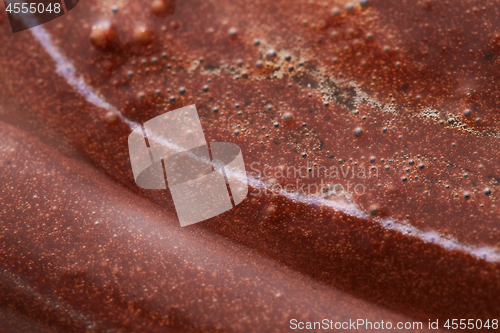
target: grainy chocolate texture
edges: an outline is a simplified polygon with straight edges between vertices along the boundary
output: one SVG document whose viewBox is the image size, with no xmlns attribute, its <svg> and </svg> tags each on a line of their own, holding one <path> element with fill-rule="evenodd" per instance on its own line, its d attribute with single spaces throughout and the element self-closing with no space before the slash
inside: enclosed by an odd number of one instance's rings
<svg viewBox="0 0 500 333">
<path fill-rule="evenodd" d="M 98 172 L 93 171 L 62 155 L 9 125 L 0 123 L 0 133 L 3 139 L 0 146 L 2 171 L 2 208 L 8 212 L 2 214 L 2 253 L 0 288 L 2 296 L 1 327 L 10 331 L 21 331 L 32 323 L 41 330 L 54 331 L 77 331 L 96 330 L 161 332 L 167 329 L 178 331 L 252 331 L 280 331 L 289 325 L 289 318 L 314 321 L 321 317 L 344 322 L 354 314 L 374 320 L 381 318 L 395 321 L 408 320 L 321 284 L 248 249 L 202 229 L 179 228 L 172 214 L 163 212 L 155 205 L 116 184 Z M 20 325 L 12 313 L 26 316 L 29 320 Z"/>
<path fill-rule="evenodd" d="M 171 236 L 163 242 L 142 236 L 134 239 L 148 251 L 137 250 L 151 271 L 167 267 L 164 261 L 179 260 L 171 274 L 191 276 L 190 267 L 169 247 L 184 237 L 194 237 L 189 246 L 202 242 L 213 249 L 213 257 L 234 259 L 217 242 L 260 254 L 250 261 L 257 271 L 274 261 L 305 276 L 304 289 L 320 281 L 330 293 L 337 289 L 375 305 L 426 322 L 430 318 L 497 318 L 500 313 L 500 277 L 497 247 L 500 240 L 498 196 L 500 177 L 498 95 L 495 90 L 499 72 L 497 27 L 500 23 L 496 1 L 441 2 L 435 1 L 370 1 L 366 8 L 355 2 L 352 12 L 347 12 L 345 1 L 328 4 L 300 1 L 245 2 L 192 0 L 179 2 L 82 2 L 69 13 L 37 30 L 11 34 L 5 19 L 1 20 L 0 119 L 26 132 L 83 167 L 106 176 L 113 190 L 72 173 L 73 177 L 86 184 L 81 193 L 94 197 L 91 203 L 53 210 L 48 217 L 34 215 L 2 199 L 2 224 L 14 223 L 9 242 L 23 241 L 29 224 L 36 235 L 54 234 L 41 238 L 40 244 L 53 244 L 55 227 L 71 238 L 79 234 L 79 222 L 69 217 L 96 206 L 103 209 L 112 226 L 123 229 L 108 252 L 128 274 L 129 257 L 118 250 L 134 251 L 132 243 L 124 240 L 129 228 L 140 228 L 144 223 L 171 228 Z M 142 123 L 162 113 L 195 103 L 208 141 L 232 141 L 241 147 L 248 172 L 252 162 L 260 162 L 258 168 L 308 165 L 378 168 L 378 177 L 362 179 L 367 194 L 333 201 L 333 206 L 296 201 L 281 195 L 251 196 L 234 209 L 201 224 L 179 229 L 169 191 L 143 191 L 134 184 L 127 148 L 128 120 Z M 1 258 L 17 273 L 5 273 L 30 288 L 29 274 L 49 274 L 38 268 L 29 273 L 22 269 L 27 252 L 46 257 L 53 267 L 66 267 L 41 246 L 34 250 L 19 250 Z M 91 285 L 90 268 L 100 265 L 98 238 L 109 244 L 110 232 L 95 229 L 81 240 L 78 256 L 88 255 L 93 266 L 81 265 L 80 282 Z M 192 285 L 180 297 L 184 303 L 177 308 L 187 319 L 182 323 L 226 330 L 240 330 L 224 322 L 224 310 L 209 323 L 183 313 L 202 311 L 206 305 L 195 307 L 185 299 L 204 291 Z M 63 325 L 56 313 L 43 310 L 43 306 L 24 307 L 21 301 L 14 310 L 36 320 L 43 314 L 48 322 Z M 1 184 L 12 202 L 23 202 L 33 195 L 22 192 L 23 181 L 17 180 L 15 186 Z M 95 297 L 84 287 L 79 295 L 64 291 L 67 301 L 92 308 Z M 148 325 L 166 314 L 160 310 L 153 315 L 133 314 L 129 325 Z M 227 311 L 264 316 L 264 309 L 247 302 L 237 312 L 228 304 L 223 306 Z M 43 185 L 60 197 L 63 190 L 80 201 L 63 181 Z M 112 311 L 92 312 L 104 325 L 116 322 Z M 234 294 L 238 278 L 220 290 Z M 136 311 L 157 311 L 150 303 L 140 304 Z M 293 177 L 262 181 L 295 184 Z M 110 104 L 101 105 L 89 96 L 89 90 Z M 421 235 L 431 230 L 439 236 L 433 242 Z M 130 275 L 127 281 L 141 285 L 144 277 Z M 115 302 L 128 302 L 130 295 L 115 294 Z M 77 88 L 71 78 L 82 78 L 86 88 Z M 298 290 L 294 300 L 308 308 L 307 304 Z M 260 293 L 259 287 L 248 287 L 243 294 Z M 17 130 L 9 129 L 1 138 L 15 137 Z M 53 167 L 55 173 L 64 171 L 64 162 Z M 383 223 L 392 218 L 399 231 Z M 56 58 L 50 44 L 67 60 Z M 305 178 L 301 183 L 317 183 L 319 179 Z M 16 295 L 30 295 L 28 289 L 19 289 Z M 159 288 L 161 281 L 152 276 L 152 285 Z M 138 206 L 137 210 L 128 209 L 127 201 Z M 285 307 L 276 306 L 281 315 L 288 312 Z M 120 119 L 110 108 L 114 107 L 123 115 Z M 187 245 L 178 245 L 179 251 L 189 251 Z M 168 260 L 150 259 L 168 254 Z M 140 223 L 126 214 L 141 216 Z M 42 186 L 45 178 L 37 176 L 37 182 Z M 103 197 L 113 201 L 101 206 Z M 111 288 L 122 288 L 119 280 Z M 102 28 L 91 36 L 94 26 Z M 322 311 L 310 310 L 311 317 Z"/>
</svg>

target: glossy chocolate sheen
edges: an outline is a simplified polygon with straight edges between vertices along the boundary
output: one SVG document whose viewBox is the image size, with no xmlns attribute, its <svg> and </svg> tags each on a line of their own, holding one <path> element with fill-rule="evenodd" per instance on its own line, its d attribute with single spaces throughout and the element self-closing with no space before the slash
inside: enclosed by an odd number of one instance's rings
<svg viewBox="0 0 500 333">
<path fill-rule="evenodd" d="M 2 295 L 2 328 L 8 331 L 36 331 L 28 327 L 33 324 L 37 331 L 131 331 L 152 332 L 173 331 L 281 331 L 288 327 L 290 318 L 298 318 L 302 321 L 316 321 L 325 318 L 335 321 L 347 321 L 354 315 L 375 321 L 381 318 L 395 322 L 408 319 L 318 283 L 239 245 L 204 230 L 179 228 L 174 217 L 101 175 L 64 156 L 9 125 L 0 123 L 2 176 L 2 233 L 0 290 Z M 17 317 L 25 317 L 20 323 L 16 322 Z"/>
<path fill-rule="evenodd" d="M 365 195 L 319 203 L 276 195 L 252 195 L 236 208 L 214 219 L 176 231 L 180 234 L 209 231 L 259 252 L 317 281 L 414 318 L 493 318 L 500 313 L 499 230 L 498 185 L 500 178 L 498 97 L 494 87 L 498 72 L 498 39 L 494 28 L 498 21 L 495 2 L 440 3 L 436 1 L 372 1 L 366 9 L 356 3 L 350 13 L 343 2 L 328 6 L 296 1 L 261 3 L 222 1 L 187 1 L 149 8 L 131 2 L 118 5 L 91 1 L 79 4 L 71 13 L 34 31 L 0 35 L 2 53 L 0 119 L 24 130 L 69 157 L 98 170 L 133 191 L 134 195 L 148 198 L 174 221 L 174 208 L 169 192 L 140 190 L 133 181 L 126 143 L 131 121 L 144 122 L 157 115 L 187 105 L 196 104 L 207 140 L 236 142 L 242 149 L 247 171 L 271 166 L 271 179 L 280 166 L 325 166 L 378 168 L 378 177 L 364 178 Z M 296 177 L 280 177 L 264 181 L 296 184 Z M 312 177 L 299 178 L 306 186 L 320 181 Z M 123 115 L 122 119 L 109 113 L 113 106 Z M 81 77 L 85 85 L 76 86 L 75 79 Z M 286 113 L 291 113 L 294 121 L 287 121 Z M 8 31 L 5 21 L 1 29 Z"/>
</svg>

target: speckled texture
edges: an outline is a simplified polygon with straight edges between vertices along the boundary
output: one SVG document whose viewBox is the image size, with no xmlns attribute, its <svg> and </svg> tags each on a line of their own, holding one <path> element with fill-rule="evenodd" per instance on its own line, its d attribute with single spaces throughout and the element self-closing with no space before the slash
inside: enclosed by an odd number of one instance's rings
<svg viewBox="0 0 500 333">
<path fill-rule="evenodd" d="M 3 307 L 14 313 L 20 313 L 43 327 L 67 331 L 98 330 L 160 332 L 167 328 L 183 331 L 253 331 L 259 326 L 262 330 L 280 331 L 287 327 L 290 318 L 348 320 L 354 313 L 362 317 L 381 318 L 401 321 L 404 317 L 395 315 L 320 284 L 247 249 L 206 231 L 178 227 L 173 216 L 110 181 L 98 173 L 83 167 L 8 125 L 1 123 L 0 130 L 3 139 L 0 147 L 3 169 L 1 180 L 3 185 L 1 194 L 3 230 L 1 236 L 2 254 L 0 287 Z M 1 325 L 9 327 L 9 315 Z"/>
<path fill-rule="evenodd" d="M 367 194 L 351 198 L 356 212 L 291 200 L 282 196 L 251 196 L 237 208 L 198 225 L 182 229 L 178 228 L 169 192 L 139 190 L 133 181 L 126 141 L 131 127 L 77 92 L 60 72 L 35 33 L 0 34 L 3 61 L 0 70 L 0 119 L 22 130 L 94 172 L 104 174 L 131 198 L 136 196 L 140 211 L 157 211 L 170 217 L 164 223 L 181 237 L 192 234 L 215 235 L 208 244 L 222 241 L 257 252 L 310 278 L 307 283 L 320 283 L 414 318 L 491 318 L 499 315 L 500 273 L 496 253 L 500 239 L 498 188 L 500 179 L 498 98 L 495 90 L 498 71 L 497 5 L 495 1 L 450 3 L 431 1 L 371 1 L 366 9 L 356 3 L 351 13 L 346 12 L 345 1 L 327 5 L 295 1 L 269 2 L 191 1 L 169 2 L 164 12 L 133 2 L 84 2 L 60 19 L 43 26 L 55 46 L 74 65 L 76 76 L 128 119 L 141 123 L 163 112 L 195 103 L 208 141 L 232 141 L 241 147 L 248 172 L 252 162 L 271 166 L 274 173 L 279 165 L 360 166 L 377 167 L 379 176 L 362 180 Z M 112 37 L 115 46 L 102 52 L 107 33 L 91 37 L 92 26 L 108 20 L 119 37 Z M 437 231 L 442 239 L 450 237 L 462 248 L 455 250 L 427 241 L 413 232 Z M 2 215 L 20 217 L 20 210 L 2 201 Z M 385 227 L 383 220 L 390 218 L 399 221 L 400 231 Z M 77 208 L 53 212 L 73 228 L 75 222 L 62 218 Z M 101 186 L 88 184 L 95 197 L 107 193 Z M 257 268 L 269 262 L 257 256 L 253 263 Z M 279 178 L 279 184 L 295 183 L 295 179 Z M 180 264 L 174 270 L 179 274 L 190 269 Z M 291 112 L 294 122 L 285 122 L 285 112 Z M 305 178 L 301 183 L 318 183 L 317 179 Z M 154 246 L 156 242 L 144 239 L 142 245 Z M 362 135 L 355 135 L 355 128 L 362 128 Z M 9 28 L 4 20 L 2 30 L 7 32 Z M 128 241 L 121 244 L 131 251 Z M 124 204 L 117 199 L 111 205 Z"/>
</svg>

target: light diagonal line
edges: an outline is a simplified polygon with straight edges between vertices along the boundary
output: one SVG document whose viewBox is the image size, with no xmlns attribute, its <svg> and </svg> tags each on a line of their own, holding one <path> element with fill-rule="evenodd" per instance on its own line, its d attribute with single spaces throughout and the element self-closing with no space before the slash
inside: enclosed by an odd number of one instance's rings
<svg viewBox="0 0 500 333">
<path fill-rule="evenodd" d="M 76 70 L 70 61 L 53 44 L 50 34 L 41 25 L 30 30 L 38 41 L 56 64 L 56 72 L 64 78 L 67 82 L 71 86 L 90 103 L 105 110 L 115 112 L 122 121 L 132 130 L 141 124 L 130 119 L 124 115 L 117 109 L 95 93 L 84 81 L 82 77 L 76 75 Z M 436 231 L 423 231 L 407 223 L 391 218 L 380 218 L 372 220 L 385 228 L 396 231 L 406 236 L 418 238 L 424 242 L 436 244 L 449 251 L 458 250 L 489 262 L 500 262 L 500 254 L 493 248 L 489 246 L 474 246 L 462 243 L 452 237 L 446 236 Z M 276 193 L 294 201 L 311 205 L 329 207 L 335 210 L 354 217 L 370 220 L 370 216 L 357 205 L 347 202 L 327 200 L 317 196 L 298 193 L 292 193 L 282 190 Z M 243 172 L 232 170 L 228 168 L 226 172 L 227 177 L 231 177 L 241 181 L 245 181 L 250 185 L 256 188 L 272 190 L 272 186 L 265 183 L 260 179 L 249 177 Z M 155 140 L 174 150 L 179 152 L 184 150 L 162 137 L 155 136 Z M 212 161 L 202 158 L 204 162 L 212 165 Z"/>
</svg>

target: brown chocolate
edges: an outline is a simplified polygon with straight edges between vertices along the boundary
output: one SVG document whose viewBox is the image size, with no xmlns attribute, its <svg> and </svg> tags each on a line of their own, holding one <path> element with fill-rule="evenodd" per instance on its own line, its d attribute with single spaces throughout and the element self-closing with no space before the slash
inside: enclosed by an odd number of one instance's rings
<svg viewBox="0 0 500 333">
<path fill-rule="evenodd" d="M 193 1 L 176 3 L 175 11 L 160 19 L 148 8 L 125 2 L 117 13 L 94 0 L 80 4 L 67 15 L 30 33 L 0 34 L 2 53 L 0 119 L 20 128 L 69 157 L 91 165 L 133 191 L 137 197 L 148 198 L 175 221 L 174 208 L 169 192 L 141 190 L 133 182 L 126 139 L 134 122 L 144 122 L 164 112 L 195 103 L 208 141 L 230 141 L 240 145 L 248 171 L 268 169 L 273 174 L 249 190 L 254 194 L 266 184 L 292 184 L 317 185 L 323 177 L 275 176 L 280 167 L 324 166 L 349 171 L 348 175 L 326 180 L 333 184 L 349 180 L 363 185 L 365 193 L 323 201 L 280 195 L 252 195 L 235 209 L 189 229 L 209 231 L 265 255 L 317 281 L 417 319 L 478 318 L 491 319 L 499 315 L 500 277 L 497 248 L 500 238 L 497 196 L 500 174 L 497 98 L 493 93 L 498 72 L 497 39 L 492 27 L 496 21 L 494 2 L 447 4 L 434 1 L 369 1 L 368 7 L 355 4 L 351 9 L 337 3 L 335 11 L 319 4 L 295 1 L 262 3 L 223 1 L 212 3 Z M 101 52 L 90 43 L 91 27 L 106 18 L 115 27 L 121 44 L 111 52 Z M 351 175 L 352 169 L 378 172 L 362 179 Z M 148 36 L 137 33 L 137 27 L 148 27 Z M 109 112 L 123 116 L 116 121 L 109 121 Z M 81 77 L 85 85 L 79 87 L 74 80 Z"/>
<path fill-rule="evenodd" d="M 360 319 L 375 321 L 407 322 L 409 318 L 395 314 L 319 283 L 240 245 L 201 228 L 180 228 L 172 213 L 164 212 L 156 205 L 123 188 L 101 173 L 64 156 L 10 125 L 0 122 L 0 144 L 2 229 L 0 233 L 0 292 L 2 296 L 0 310 L 0 329 L 7 331 L 139 331 L 144 332 L 185 331 L 235 331 L 242 332 L 287 330 L 293 318 L 303 322 L 329 320 L 341 322 Z"/>
</svg>

